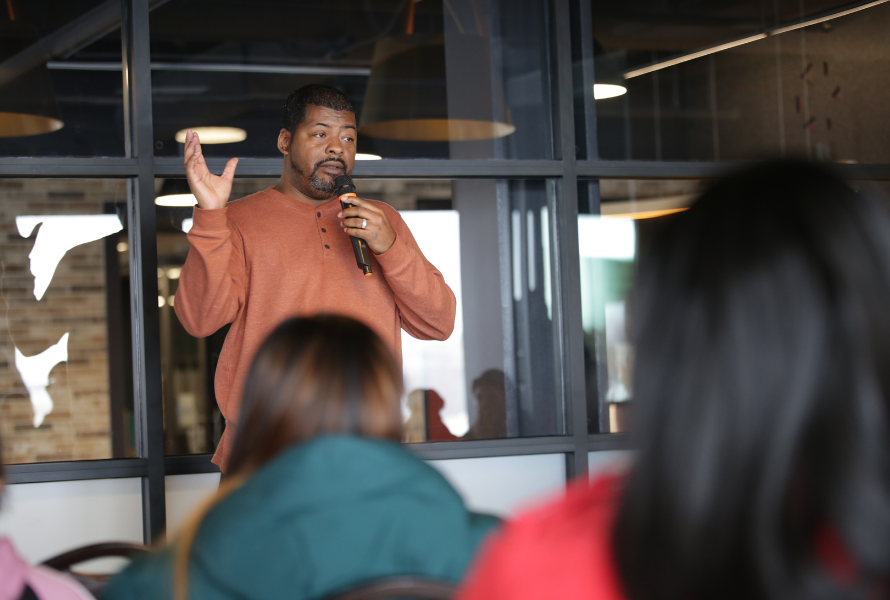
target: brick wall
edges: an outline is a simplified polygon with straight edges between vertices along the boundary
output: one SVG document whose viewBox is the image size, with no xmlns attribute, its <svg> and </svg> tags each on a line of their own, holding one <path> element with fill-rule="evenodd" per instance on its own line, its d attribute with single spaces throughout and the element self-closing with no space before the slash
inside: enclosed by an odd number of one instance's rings
<svg viewBox="0 0 890 600">
<path fill-rule="evenodd" d="M 124 202 L 126 195 L 125 182 L 110 180 L 22 180 L 0 179 L 0 257 L 2 272 L 2 298 L 0 302 L 0 432 L 3 442 L 4 463 L 15 463 L 110 458 L 111 454 L 110 412 L 107 358 L 107 333 L 105 275 L 105 241 L 100 240 L 75 247 L 62 259 L 42 300 L 37 301 L 33 295 L 34 279 L 30 272 L 28 257 L 39 229 L 26 239 L 19 235 L 15 222 L 15 216 L 101 214 L 106 201 Z M 52 368 L 48 390 L 55 407 L 38 429 L 33 427 L 31 402 L 14 364 L 14 344 L 26 357 L 38 354 L 57 342 L 68 331 L 68 360 Z"/>
</svg>

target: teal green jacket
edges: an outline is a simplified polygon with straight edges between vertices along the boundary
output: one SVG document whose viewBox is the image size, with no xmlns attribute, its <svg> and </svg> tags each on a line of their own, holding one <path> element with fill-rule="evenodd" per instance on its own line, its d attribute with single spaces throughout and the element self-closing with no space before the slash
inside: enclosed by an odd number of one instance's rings
<svg viewBox="0 0 890 600">
<path fill-rule="evenodd" d="M 458 494 L 439 473 L 396 443 L 344 436 L 319 438 L 290 449 L 269 463 L 208 513 L 196 537 L 189 569 L 189 599 L 194 600 L 241 599 L 318 599 L 374 579 L 406 575 L 430 577 L 457 583 L 463 576 L 486 533 L 499 524 L 497 518 L 468 512 Z M 169 549 L 135 562 L 113 579 L 102 599 L 108 600 L 172 598 L 172 553 Z"/>
</svg>

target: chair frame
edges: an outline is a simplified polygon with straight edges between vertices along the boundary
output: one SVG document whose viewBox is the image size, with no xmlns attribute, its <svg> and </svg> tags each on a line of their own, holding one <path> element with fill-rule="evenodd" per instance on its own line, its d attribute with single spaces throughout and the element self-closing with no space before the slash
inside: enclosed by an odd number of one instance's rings
<svg viewBox="0 0 890 600">
<path fill-rule="evenodd" d="M 324 600 L 389 600 L 395 598 L 410 598 L 420 600 L 451 600 L 456 588 L 454 584 L 447 582 L 428 578 L 404 576 L 405 577 L 390 577 L 366 583 L 334 595 L 329 596 Z"/>
<path fill-rule="evenodd" d="M 72 571 L 71 567 L 83 562 L 100 558 L 115 557 L 132 558 L 149 553 L 149 548 L 144 545 L 127 542 L 105 542 L 85 546 L 62 553 L 44 561 L 42 565 L 68 574 L 76 580 L 95 596 L 99 596 L 104 590 L 113 574 L 91 574 Z"/>
</svg>

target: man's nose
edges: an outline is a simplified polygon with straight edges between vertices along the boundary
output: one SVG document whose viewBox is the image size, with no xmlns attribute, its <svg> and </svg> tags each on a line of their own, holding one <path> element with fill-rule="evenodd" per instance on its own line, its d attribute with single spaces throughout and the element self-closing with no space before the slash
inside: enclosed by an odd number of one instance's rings
<svg viewBox="0 0 890 600">
<path fill-rule="evenodd" d="M 335 154 L 338 156 L 342 155 L 343 149 L 341 140 L 334 136 L 328 138 L 327 152 L 330 154 Z"/>
</svg>

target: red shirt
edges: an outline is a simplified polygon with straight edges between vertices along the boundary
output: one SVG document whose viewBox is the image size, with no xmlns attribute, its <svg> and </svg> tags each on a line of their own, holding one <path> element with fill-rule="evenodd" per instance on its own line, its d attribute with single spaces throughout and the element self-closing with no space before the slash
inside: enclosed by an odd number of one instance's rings
<svg viewBox="0 0 890 600">
<path fill-rule="evenodd" d="M 456 600 L 538 600 L 550 598 L 571 599 L 625 600 L 626 596 L 622 588 L 611 551 L 611 532 L 620 492 L 621 477 L 611 475 L 598 478 L 588 487 L 585 481 L 573 483 L 564 496 L 509 523 L 487 543 L 478 562 L 471 569 L 468 579 L 458 592 Z"/>
</svg>

